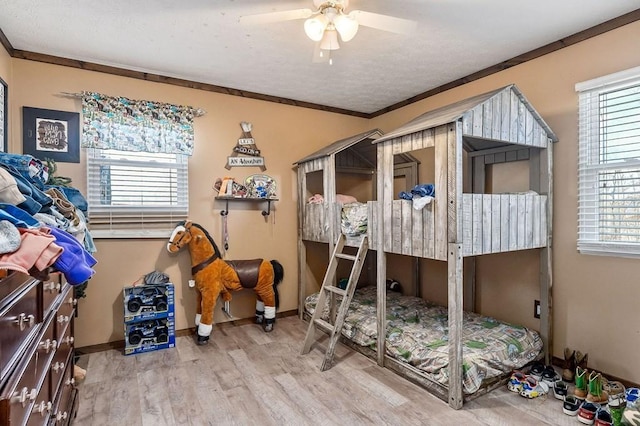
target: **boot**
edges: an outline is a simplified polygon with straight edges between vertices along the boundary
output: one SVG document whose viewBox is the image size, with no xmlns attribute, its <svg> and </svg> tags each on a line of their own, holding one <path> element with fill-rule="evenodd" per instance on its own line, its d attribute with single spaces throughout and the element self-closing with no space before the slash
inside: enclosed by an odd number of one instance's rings
<svg viewBox="0 0 640 426">
<path fill-rule="evenodd" d="M 608 399 L 608 393 L 602 389 L 603 379 L 600 373 L 593 370 L 589 376 L 588 393 L 585 399 L 590 402 L 601 404 L 607 403 Z"/>
<path fill-rule="evenodd" d="M 584 400 L 587 395 L 587 383 L 586 370 L 585 370 L 578 366 L 576 367 L 575 380 L 575 386 L 574 393 L 575 397 L 579 399 Z"/>
<path fill-rule="evenodd" d="M 588 357 L 587 353 L 583 354 L 579 351 L 575 351 L 575 366 L 578 367 L 578 366 L 582 368 L 583 370 L 587 370 Z"/>
<path fill-rule="evenodd" d="M 575 351 L 571 351 L 569 348 L 565 348 L 564 353 L 564 359 L 565 359 L 563 367 L 562 378 L 565 382 L 569 382 L 570 383 L 574 381 L 575 371 L 576 367 L 575 358 Z"/>
</svg>

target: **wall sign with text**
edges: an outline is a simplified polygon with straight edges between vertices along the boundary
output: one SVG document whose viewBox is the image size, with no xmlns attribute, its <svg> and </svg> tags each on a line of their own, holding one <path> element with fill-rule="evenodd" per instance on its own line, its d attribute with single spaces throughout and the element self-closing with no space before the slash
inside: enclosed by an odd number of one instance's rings
<svg viewBox="0 0 640 426">
<path fill-rule="evenodd" d="M 44 109 L 27 107 L 23 107 L 23 154 L 29 154 L 41 160 L 48 158 L 58 162 L 80 163 L 79 149 L 79 113 Z"/>
<path fill-rule="evenodd" d="M 238 139 L 232 153 L 228 158 L 226 169 L 231 169 L 231 167 L 259 167 L 263 171 L 267 170 L 266 169 L 264 158 L 260 155 L 260 151 L 257 147 L 254 139 L 251 133 L 252 129 L 251 123 L 245 122 L 241 122 L 240 124 L 243 133 L 242 137 Z"/>
</svg>

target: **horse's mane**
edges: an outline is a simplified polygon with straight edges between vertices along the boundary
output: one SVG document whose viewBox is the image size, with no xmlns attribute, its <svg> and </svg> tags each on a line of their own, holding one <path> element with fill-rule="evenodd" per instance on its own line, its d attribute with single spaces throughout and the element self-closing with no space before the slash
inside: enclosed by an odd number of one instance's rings
<svg viewBox="0 0 640 426">
<path fill-rule="evenodd" d="M 222 259 L 222 255 L 217 245 L 213 239 L 210 235 L 209 232 L 200 225 L 194 222 L 192 222 L 192 226 L 194 226 L 201 230 L 207 238 L 212 245 L 214 249 L 215 254 L 218 258 Z M 184 225 L 185 221 L 181 224 Z"/>
</svg>

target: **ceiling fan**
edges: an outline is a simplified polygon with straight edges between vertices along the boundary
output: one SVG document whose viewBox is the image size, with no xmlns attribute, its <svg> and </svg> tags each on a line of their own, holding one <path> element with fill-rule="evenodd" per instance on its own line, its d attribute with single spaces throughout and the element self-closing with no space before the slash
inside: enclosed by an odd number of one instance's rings
<svg viewBox="0 0 640 426">
<path fill-rule="evenodd" d="M 416 22 L 391 16 L 357 10 L 346 12 L 349 2 L 348 0 L 313 0 L 315 11 L 308 8 L 241 16 L 239 21 L 244 24 L 263 24 L 290 20 L 305 19 L 304 26 L 305 32 L 310 39 L 319 43 L 318 49 L 322 58 L 322 51 L 332 51 L 340 48 L 339 39 L 343 42 L 348 42 L 354 38 L 360 25 L 399 34 L 409 34 L 416 28 Z"/>
</svg>

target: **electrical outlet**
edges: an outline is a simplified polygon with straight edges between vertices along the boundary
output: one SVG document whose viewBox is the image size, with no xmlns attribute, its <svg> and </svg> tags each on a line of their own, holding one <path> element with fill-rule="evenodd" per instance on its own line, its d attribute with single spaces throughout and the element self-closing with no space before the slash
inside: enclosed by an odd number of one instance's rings
<svg viewBox="0 0 640 426">
<path fill-rule="evenodd" d="M 534 318 L 540 319 L 541 310 L 540 301 L 538 300 L 534 300 Z"/>
</svg>

